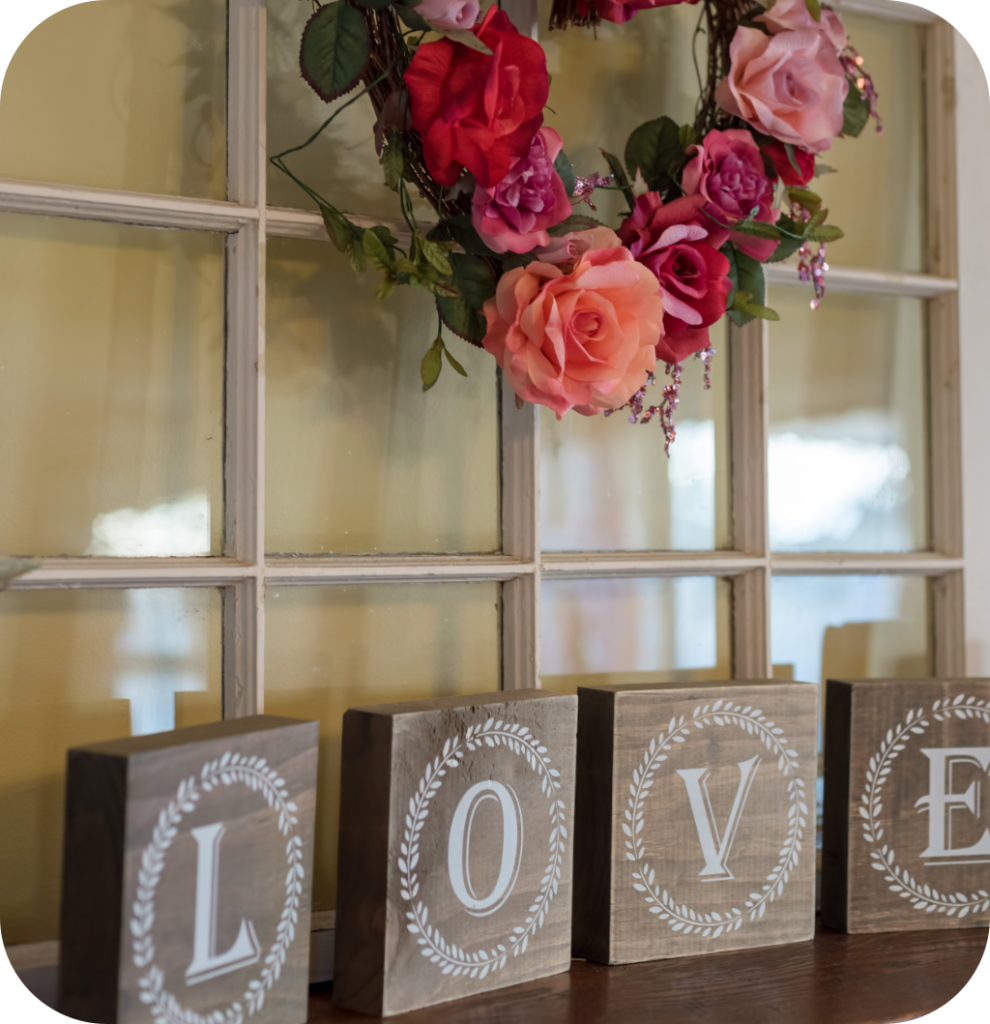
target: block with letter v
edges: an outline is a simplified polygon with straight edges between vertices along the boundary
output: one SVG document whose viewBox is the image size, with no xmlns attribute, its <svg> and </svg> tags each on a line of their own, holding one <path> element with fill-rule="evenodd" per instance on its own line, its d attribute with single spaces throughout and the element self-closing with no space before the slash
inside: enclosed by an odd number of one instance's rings
<svg viewBox="0 0 990 1024">
<path fill-rule="evenodd" d="M 756 681 L 601 686 L 579 690 L 575 858 L 574 954 L 607 963 L 623 963 L 812 939 L 814 930 L 815 800 L 818 689 L 813 684 Z"/>
</svg>

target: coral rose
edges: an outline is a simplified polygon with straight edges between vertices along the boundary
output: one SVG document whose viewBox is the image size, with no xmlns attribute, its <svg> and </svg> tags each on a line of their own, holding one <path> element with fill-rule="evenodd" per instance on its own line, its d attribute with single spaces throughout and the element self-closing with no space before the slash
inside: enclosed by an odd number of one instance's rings
<svg viewBox="0 0 990 1024">
<path fill-rule="evenodd" d="M 595 6 L 602 19 L 618 24 L 623 24 L 632 18 L 637 12 L 641 10 L 684 3 L 696 4 L 699 0 L 594 0 Z"/>
<path fill-rule="evenodd" d="M 440 30 L 465 29 L 469 30 L 473 28 L 480 12 L 480 0 L 420 0 L 414 11 L 436 28 Z"/>
<path fill-rule="evenodd" d="M 786 186 L 806 186 L 814 176 L 815 164 L 815 159 L 814 155 L 799 149 L 792 149 L 797 166 L 797 170 L 793 165 L 783 144 L 777 141 L 760 147 L 761 152 L 770 159 L 776 171 L 777 176 Z"/>
<path fill-rule="evenodd" d="M 493 5 L 473 33 L 493 52 L 490 56 L 445 38 L 419 47 L 404 76 L 410 95 L 412 125 L 421 135 L 426 166 L 434 179 L 442 185 L 453 185 L 466 166 L 479 184 L 486 188 L 503 180 L 514 157 L 526 155 L 543 118 L 543 110 L 550 90 L 544 51 L 537 42 L 519 34 L 506 15 Z"/>
<path fill-rule="evenodd" d="M 562 149 L 562 138 L 551 128 L 543 127 L 536 133 L 526 156 L 515 158 L 506 176 L 496 185 L 486 188 L 478 185 L 474 191 L 472 217 L 473 225 L 488 246 L 495 252 L 527 253 L 537 246 L 545 246 L 551 241 L 547 229 L 567 219 L 572 210 L 565 185 L 554 167 L 554 161 Z"/>
<path fill-rule="evenodd" d="M 507 273 L 500 280 L 495 297 L 484 302 L 488 328 L 483 347 L 495 357 L 518 397 L 549 407 L 561 418 L 571 408 L 586 416 L 624 405 L 646 381 L 656 365 L 655 347 L 662 331 L 663 307 L 656 278 L 622 246 L 586 250 L 570 270 L 537 260 Z"/>
<path fill-rule="evenodd" d="M 704 203 L 704 196 L 679 198 L 665 205 L 657 192 L 650 192 L 637 197 L 632 215 L 620 226 L 619 237 L 628 245 L 633 256 L 656 276 L 660 285 L 664 309 L 664 332 L 656 347 L 656 356 L 667 363 L 681 362 L 692 353 L 709 347 L 709 329 L 727 310 L 729 260 L 713 246 L 711 233 L 697 222 L 698 214 Z"/>
<path fill-rule="evenodd" d="M 826 36 L 838 51 L 844 50 L 848 41 L 847 33 L 837 13 L 826 8 L 822 9 L 820 22 L 815 22 L 808 10 L 805 0 L 777 0 L 770 10 L 752 20 L 765 24 L 774 35 L 783 31 L 806 30 L 818 31 Z"/>
<path fill-rule="evenodd" d="M 777 139 L 816 153 L 829 149 L 833 138 L 843 130 L 843 106 L 848 92 L 849 84 L 832 42 L 824 33 L 816 30 L 785 31 L 771 37 L 756 29 L 739 27 L 730 47 L 731 65 L 729 75 L 717 86 L 716 99 L 722 108 Z"/>
<path fill-rule="evenodd" d="M 701 145 L 691 146 L 687 152 L 691 158 L 683 173 L 682 187 L 686 195 L 702 195 L 707 201 L 704 210 L 722 224 L 732 225 L 750 215 L 753 209 L 757 209 L 756 220 L 774 224 L 780 215 L 772 209 L 773 189 L 765 171 L 760 151 L 748 130 L 731 129 L 726 131 L 711 130 Z M 756 238 L 739 232 L 732 232 L 729 237 L 738 248 L 762 262 L 769 258 L 778 245 L 776 241 Z M 707 227 L 703 217 L 700 225 Z"/>
</svg>

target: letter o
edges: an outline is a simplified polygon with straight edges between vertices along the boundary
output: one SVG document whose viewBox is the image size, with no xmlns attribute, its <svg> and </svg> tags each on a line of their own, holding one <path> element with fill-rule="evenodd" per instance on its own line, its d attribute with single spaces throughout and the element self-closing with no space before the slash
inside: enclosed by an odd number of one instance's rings
<svg viewBox="0 0 990 1024">
<path fill-rule="evenodd" d="M 455 810 L 450 829 L 448 845 L 448 870 L 451 884 L 458 899 L 473 916 L 485 916 L 495 912 L 504 904 L 513 890 L 521 863 L 523 828 L 521 810 L 517 796 L 511 788 L 496 781 L 483 781 L 473 785 L 464 793 Z M 478 898 L 470 880 L 469 855 L 473 820 L 479 805 L 490 799 L 498 800 L 501 808 L 503 823 L 502 851 L 498 876 L 493 890 L 485 898 Z"/>
</svg>

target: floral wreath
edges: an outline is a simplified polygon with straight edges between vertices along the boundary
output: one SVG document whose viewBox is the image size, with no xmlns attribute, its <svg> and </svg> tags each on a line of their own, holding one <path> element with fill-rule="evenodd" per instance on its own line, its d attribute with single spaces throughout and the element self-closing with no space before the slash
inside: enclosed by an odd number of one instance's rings
<svg viewBox="0 0 990 1024">
<path fill-rule="evenodd" d="M 985 913 L 990 907 L 990 893 L 983 889 L 969 893 L 941 893 L 929 885 L 916 881 L 908 871 L 895 863 L 895 851 L 887 844 L 879 845 L 884 833 L 878 817 L 882 809 L 881 788 L 892 770 L 892 763 L 905 748 L 911 737 L 923 735 L 930 725 L 928 717 L 940 722 L 952 719 L 979 719 L 990 725 L 990 702 L 961 694 L 955 697 L 935 701 L 927 718 L 923 709 L 909 711 L 903 723 L 890 730 L 868 764 L 859 812 L 863 820 L 863 833 L 867 843 L 878 848 L 870 851 L 873 869 L 883 873 L 890 891 L 907 900 L 917 910 L 929 913 L 936 912 L 961 919 L 970 914 Z"/>
<path fill-rule="evenodd" d="M 429 909 L 418 897 L 420 887 L 416 869 L 419 858 L 420 836 L 429 813 L 429 803 L 439 790 L 447 770 L 459 767 L 465 752 L 490 747 L 504 746 L 524 759 L 541 778 L 541 790 L 550 802 L 549 861 L 540 883 L 540 890 L 522 924 L 515 925 L 506 939 L 515 957 L 525 952 L 530 938 L 543 925 L 560 882 L 566 836 L 564 805 L 556 793 L 561 787 L 558 770 L 551 767 L 546 747 L 524 726 L 508 724 L 490 717 L 486 722 L 469 727 L 464 736 L 464 747 L 459 736 L 445 740 L 441 753 L 428 763 L 409 805 L 404 834 L 397 863 L 400 871 L 400 896 L 413 906 L 406 914 L 408 931 L 415 935 L 422 955 L 439 966 L 444 976 L 482 978 L 506 965 L 508 953 L 505 943 L 497 942 L 494 948 L 469 952 L 444 939 L 438 927 L 428 923 Z"/>
<path fill-rule="evenodd" d="M 441 326 L 493 355 L 518 399 L 550 407 L 559 418 L 572 409 L 586 416 L 629 408 L 631 423 L 659 419 L 670 449 L 682 362 L 692 355 L 704 361 L 707 388 L 711 327 L 726 313 L 735 324 L 780 317 L 765 305 L 764 264 L 800 254 L 799 277 L 815 285 L 814 309 L 824 294 L 826 244 L 843 236 L 809 182 L 832 169 L 816 161 L 837 136 L 859 136 L 876 108 L 877 93 L 836 12 L 816 0 L 554 0 L 549 24 L 555 28 L 625 22 L 643 9 L 690 2 L 701 7 L 695 41 L 704 34 L 708 50 L 693 124 L 680 125 L 663 115 L 634 130 L 621 158 L 603 150 L 609 173 L 578 174 L 565 154 L 562 136 L 542 123 L 551 85 L 540 43 L 519 33 L 495 0 L 482 17 L 480 0 L 312 0 L 315 10 L 301 37 L 301 75 L 326 103 L 364 84 L 363 89 L 334 112 L 306 143 L 270 158 L 318 204 L 331 240 L 359 272 L 370 264 L 383 275 L 376 294 L 384 299 L 400 284 L 419 286 L 435 297 Z M 409 236 L 402 244 L 386 226 L 362 227 L 293 173 L 285 159 L 312 143 L 343 109 L 367 93 L 375 110 L 374 136 L 386 185 L 397 193 Z M 630 207 L 616 231 L 578 209 L 599 189 L 620 190 Z M 466 376 L 439 332 L 420 366 L 424 391 L 436 384 L 444 362 Z M 415 189 L 437 212 L 438 223 L 423 231 L 415 218 L 409 189 Z M 670 379 L 657 403 L 647 399 L 660 362 Z"/>
<path fill-rule="evenodd" d="M 808 808 L 804 791 L 805 782 L 798 775 L 797 752 L 789 748 L 782 730 L 759 709 L 720 700 L 711 705 L 696 706 L 689 721 L 682 715 L 671 719 L 666 731 L 651 740 L 640 765 L 633 770 L 628 803 L 622 824 L 628 858 L 634 869 L 631 873 L 633 888 L 644 895 L 650 913 L 669 923 L 672 931 L 682 936 L 694 933 L 715 939 L 741 927 L 747 914 L 750 921 L 763 918 L 768 905 L 781 895 L 792 871 L 797 867 Z M 684 743 L 694 729 L 713 726 L 735 725 L 761 741 L 771 753 L 777 755 L 777 768 L 785 777 L 790 776 L 787 787 L 788 799 L 787 834 L 777 862 L 758 892 L 752 892 L 744 903 L 745 910 L 735 907 L 721 914 L 715 911 L 699 912 L 685 905 L 678 905 L 668 891 L 657 889 L 655 871 L 646 860 L 642 832 L 645 819 L 643 805 L 653 784 L 658 765 L 664 761 L 675 743 Z"/>
<path fill-rule="evenodd" d="M 182 1006 L 164 987 L 164 971 L 154 963 L 155 951 L 152 930 L 155 919 L 155 893 L 163 871 L 166 854 L 176 836 L 183 817 L 195 810 L 202 794 L 220 786 L 241 784 L 262 795 L 269 807 L 278 811 L 278 830 L 287 839 L 286 856 L 288 869 L 285 884 L 286 898 L 276 931 L 276 941 L 266 955 L 260 976 L 250 981 L 243 997 L 249 1017 L 262 1009 L 267 992 L 279 977 L 289 948 L 295 937 L 304 877 L 302 839 L 293 833 L 298 822 L 297 805 L 291 801 L 284 781 L 264 758 L 243 755 L 228 751 L 222 757 L 204 765 L 198 784 L 195 776 L 182 780 L 174 797 L 160 813 L 149 844 L 142 852 L 137 893 L 129 926 L 132 939 L 132 959 L 135 966 L 146 972 L 139 978 L 140 1000 L 150 1007 L 155 1024 L 243 1024 L 244 1008 L 237 999 L 227 1007 L 202 1015 Z"/>
</svg>

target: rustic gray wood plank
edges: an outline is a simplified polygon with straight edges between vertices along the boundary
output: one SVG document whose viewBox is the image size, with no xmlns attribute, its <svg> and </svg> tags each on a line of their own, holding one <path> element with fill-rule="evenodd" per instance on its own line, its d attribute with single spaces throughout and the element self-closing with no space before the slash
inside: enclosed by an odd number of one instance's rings
<svg viewBox="0 0 990 1024">
<path fill-rule="evenodd" d="M 990 914 L 990 680 L 829 680 L 826 685 L 826 728 L 825 791 L 823 821 L 822 920 L 831 927 L 851 933 L 986 926 Z"/>
<path fill-rule="evenodd" d="M 393 1014 L 569 970 L 571 955 L 571 831 L 574 803 L 577 697 L 538 690 L 516 691 L 351 709 L 344 716 L 334 1002 L 372 1014 Z"/>
<path fill-rule="evenodd" d="M 180 1020 L 185 1024 L 238 1024 L 249 1017 L 260 1024 L 304 1024 L 307 1012 L 310 915 L 318 724 L 263 715 L 74 749 L 69 752 L 63 873 L 62 933 L 58 1003 L 61 1013 L 98 1024 L 160 1024 Z"/>
<path fill-rule="evenodd" d="M 579 760 L 575 860 L 575 955 L 615 964 L 807 940 L 814 934 L 814 821 L 818 688 L 808 683 L 747 681 L 603 686 L 579 689 Z"/>
</svg>

